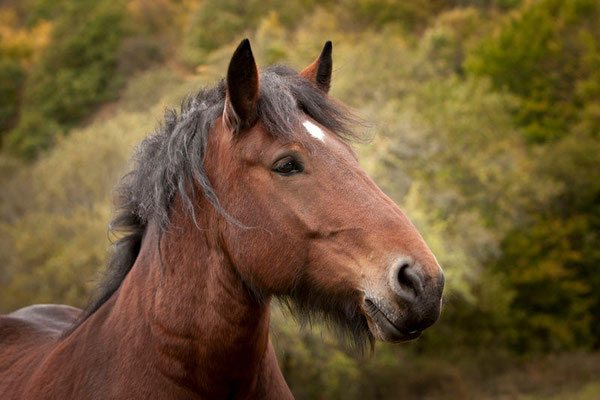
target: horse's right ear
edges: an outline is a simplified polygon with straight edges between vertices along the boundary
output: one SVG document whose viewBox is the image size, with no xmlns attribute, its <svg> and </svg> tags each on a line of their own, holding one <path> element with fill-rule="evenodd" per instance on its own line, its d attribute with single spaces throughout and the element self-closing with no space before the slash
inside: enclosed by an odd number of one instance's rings
<svg viewBox="0 0 600 400">
<path fill-rule="evenodd" d="M 257 103 L 259 95 L 259 73 L 252 52 L 249 40 L 245 38 L 239 45 L 235 51 L 230 61 L 226 81 L 226 97 L 223 118 L 225 122 L 233 132 L 239 132 L 250 127 L 256 122 L 257 116 Z"/>
</svg>

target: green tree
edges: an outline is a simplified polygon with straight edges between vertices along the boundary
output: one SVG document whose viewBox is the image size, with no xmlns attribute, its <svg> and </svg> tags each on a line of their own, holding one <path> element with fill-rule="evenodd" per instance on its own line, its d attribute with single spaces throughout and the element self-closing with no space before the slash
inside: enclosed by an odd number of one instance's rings
<svg viewBox="0 0 600 400">
<path fill-rule="evenodd" d="M 600 3 L 595 0 L 544 0 L 532 3 L 502 26 L 498 33 L 487 37 L 467 60 L 465 65 L 468 71 L 480 75 L 488 75 L 497 89 L 507 89 L 521 97 L 522 103 L 516 114 L 516 119 L 523 128 L 527 138 L 535 142 L 541 142 L 562 137 L 570 131 L 569 127 L 584 118 L 582 113 L 588 101 L 595 99 L 598 94 L 598 49 L 600 45 Z"/>
<path fill-rule="evenodd" d="M 20 96 L 25 77 L 25 73 L 19 63 L 11 60 L 0 60 L 0 133 L 5 132 L 13 126 L 18 114 L 18 106 L 20 102 Z"/>
<path fill-rule="evenodd" d="M 515 296 L 511 304 L 511 312 L 515 326 L 511 344 L 520 351 L 529 350 L 544 351 L 578 347 L 600 347 L 600 276 L 597 269 L 600 264 L 600 157 L 600 144 L 597 139 L 579 135 L 573 135 L 550 147 L 539 150 L 534 173 L 539 183 L 534 190 L 551 192 L 545 199 L 531 203 L 527 219 L 519 224 L 505 238 L 502 243 L 503 255 L 499 260 L 496 268 L 506 276 L 515 291 Z"/>
<path fill-rule="evenodd" d="M 51 43 L 45 50 L 27 78 L 20 123 L 6 138 L 9 146 L 25 157 L 34 157 L 39 150 L 48 148 L 54 141 L 54 137 L 90 114 L 102 102 L 115 97 L 117 88 L 122 84 L 121 77 L 116 74 L 117 54 L 121 39 L 124 34 L 124 16 L 120 1 L 114 2 L 85 1 L 69 1 L 64 12 L 58 19 L 54 28 Z"/>
</svg>

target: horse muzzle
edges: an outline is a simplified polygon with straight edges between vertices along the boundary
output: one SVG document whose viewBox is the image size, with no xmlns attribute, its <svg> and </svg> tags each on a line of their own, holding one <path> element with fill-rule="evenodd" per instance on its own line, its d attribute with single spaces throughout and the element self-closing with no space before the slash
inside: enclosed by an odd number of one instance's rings
<svg viewBox="0 0 600 400">
<path fill-rule="evenodd" d="M 444 283 L 444 276 L 442 270 L 436 264 L 433 274 L 425 272 L 425 268 L 405 257 L 397 261 L 390 269 L 382 290 L 366 291 L 363 300 L 363 309 L 371 332 L 377 339 L 388 342 L 403 342 L 418 338 L 424 330 L 437 321 L 441 311 L 441 302 Z"/>
</svg>

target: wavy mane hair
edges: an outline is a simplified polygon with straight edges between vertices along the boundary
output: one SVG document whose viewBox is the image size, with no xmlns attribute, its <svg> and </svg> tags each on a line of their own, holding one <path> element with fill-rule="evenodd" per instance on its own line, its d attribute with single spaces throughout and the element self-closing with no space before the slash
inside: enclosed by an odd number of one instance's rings
<svg viewBox="0 0 600 400">
<path fill-rule="evenodd" d="M 223 114 L 226 94 L 226 83 L 222 79 L 216 86 L 200 91 L 194 96 L 183 99 L 179 114 L 173 110 L 166 110 L 163 124 L 151 135 L 145 138 L 137 148 L 132 159 L 132 170 L 122 177 L 116 188 L 115 204 L 118 212 L 109 225 L 109 232 L 120 238 L 114 243 L 112 254 L 90 301 L 80 319 L 69 333 L 75 329 L 97 310 L 117 291 L 134 264 L 140 250 L 145 231 L 151 221 L 157 222 L 160 236 L 169 226 L 170 209 L 176 196 L 180 194 L 185 210 L 191 219 L 196 220 L 194 202 L 197 196 L 204 196 L 229 222 L 245 228 L 223 209 L 203 166 L 207 148 L 207 139 L 217 118 Z M 275 65 L 262 71 L 260 75 L 260 93 L 257 106 L 258 117 L 270 134 L 283 141 L 303 141 L 296 134 L 302 121 L 302 113 L 306 114 L 345 141 L 353 141 L 361 138 L 355 132 L 355 126 L 363 124 L 348 107 L 330 97 L 312 83 L 287 66 Z M 355 326 L 341 330 L 356 343 L 364 343 L 366 339 L 372 340 L 366 332 L 364 319 L 357 314 L 358 310 L 347 310 L 344 316 L 335 317 L 328 314 L 322 308 L 317 313 L 326 320 L 334 319 L 332 326 L 347 326 L 349 317 L 355 321 Z M 304 289 L 299 287 L 296 300 L 282 299 L 295 316 L 306 323 L 311 321 L 315 303 L 328 301 L 306 293 Z M 194 192 L 192 181 L 196 181 L 201 193 Z"/>
</svg>

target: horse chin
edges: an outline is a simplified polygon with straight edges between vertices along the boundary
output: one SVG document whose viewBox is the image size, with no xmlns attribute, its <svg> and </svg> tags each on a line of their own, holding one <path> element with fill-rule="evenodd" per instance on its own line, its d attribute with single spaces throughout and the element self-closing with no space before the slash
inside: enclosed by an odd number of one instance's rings
<svg viewBox="0 0 600 400">
<path fill-rule="evenodd" d="M 376 339 L 383 342 L 394 343 L 398 343 L 407 342 L 416 339 L 421 335 L 422 331 L 414 331 L 409 333 L 405 333 L 399 330 L 388 321 L 378 324 L 374 322 L 370 319 L 368 319 L 369 330 L 374 337 Z"/>
<path fill-rule="evenodd" d="M 398 343 L 410 341 L 416 339 L 421 335 L 422 331 L 416 330 L 409 332 L 405 332 L 398 328 L 378 307 L 367 299 L 363 307 L 370 332 L 376 339 L 385 342 L 394 343 Z"/>
</svg>

